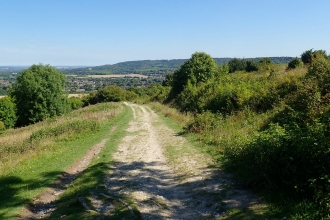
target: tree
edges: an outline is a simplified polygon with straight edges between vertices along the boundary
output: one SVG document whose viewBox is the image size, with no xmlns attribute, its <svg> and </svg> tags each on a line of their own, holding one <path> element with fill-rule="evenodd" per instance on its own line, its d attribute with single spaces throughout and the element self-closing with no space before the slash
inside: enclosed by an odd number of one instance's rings
<svg viewBox="0 0 330 220">
<path fill-rule="evenodd" d="M 229 73 L 232 73 L 236 71 L 244 71 L 246 68 L 246 61 L 242 59 L 235 58 L 230 60 L 229 60 L 227 65 L 229 66 Z"/>
<path fill-rule="evenodd" d="M 259 69 L 258 63 L 257 63 L 252 60 L 247 60 L 246 63 L 246 69 L 244 69 L 248 72 L 258 71 Z"/>
<path fill-rule="evenodd" d="M 0 100 L 0 120 L 3 124 L 4 129 L 6 129 L 14 127 L 15 124 L 17 119 L 16 112 L 15 112 L 16 110 L 15 105 L 10 98 L 11 97 L 5 97 L 1 99 Z M 1 127 L 0 129 L 1 131 Z"/>
<path fill-rule="evenodd" d="M 302 62 L 306 65 L 309 65 L 314 61 L 318 59 L 327 59 L 328 57 L 325 50 L 317 50 L 313 51 L 313 49 L 311 49 L 306 51 L 301 54 L 301 58 Z"/>
<path fill-rule="evenodd" d="M 302 59 L 300 59 L 296 57 L 296 58 L 293 59 L 288 63 L 287 70 L 294 69 L 302 66 L 303 64 L 304 63 L 300 60 Z"/>
<path fill-rule="evenodd" d="M 17 114 L 18 118 L 17 123 L 18 126 L 23 126 L 35 123 L 43 120 L 47 118 L 63 114 L 65 110 L 66 101 L 63 95 L 63 90 L 65 82 L 65 76 L 49 65 L 38 64 L 40 65 L 33 65 L 29 68 L 21 72 L 9 92 L 9 95 L 12 97 L 17 108 Z"/>
<path fill-rule="evenodd" d="M 171 95 L 172 98 L 176 96 L 181 93 L 190 80 L 191 86 L 197 86 L 199 83 L 204 82 L 213 77 L 218 73 L 218 69 L 216 61 L 209 55 L 203 52 L 197 52 L 192 54 L 191 58 L 182 65 L 173 73 L 172 80 L 172 84 Z"/>
</svg>

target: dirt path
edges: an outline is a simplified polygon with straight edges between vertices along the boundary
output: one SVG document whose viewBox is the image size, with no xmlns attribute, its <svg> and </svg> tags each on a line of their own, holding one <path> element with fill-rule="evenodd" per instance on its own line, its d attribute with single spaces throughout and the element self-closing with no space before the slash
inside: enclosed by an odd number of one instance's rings
<svg viewBox="0 0 330 220">
<path fill-rule="evenodd" d="M 113 168 L 106 181 L 106 185 L 110 195 L 123 196 L 132 199 L 144 219 L 205 219 L 224 218 L 229 207 L 244 207 L 258 202 L 258 199 L 249 192 L 244 190 L 235 188 L 233 184 L 225 174 L 212 167 L 211 169 L 212 162 L 209 158 L 195 151 L 191 147 L 187 146 L 185 139 L 179 136 L 172 130 L 160 123 L 159 118 L 154 112 L 147 107 L 133 104 L 128 104 L 132 109 L 134 114 L 134 118 L 130 123 L 127 133 L 113 157 L 114 161 Z M 185 152 L 181 149 L 193 151 L 184 153 L 169 163 L 165 155 L 167 147 L 174 147 L 177 152 Z"/>
<path fill-rule="evenodd" d="M 132 109 L 134 117 L 130 123 L 126 135 L 121 141 L 117 151 L 113 156 L 113 166 L 106 179 L 105 183 L 109 196 L 116 198 L 126 197 L 132 200 L 140 212 L 143 219 L 223 219 L 227 217 L 227 211 L 233 207 L 237 208 L 249 206 L 259 203 L 259 199 L 250 192 L 236 187 L 229 177 L 217 169 L 210 158 L 200 153 L 188 144 L 185 139 L 163 124 L 157 114 L 146 106 L 124 103 Z M 56 197 L 63 193 L 67 187 L 90 163 L 94 156 L 98 154 L 106 143 L 106 138 L 98 144 L 92 147 L 84 156 L 71 166 L 66 171 L 53 187 L 48 189 L 36 198 L 33 204 L 27 206 L 21 214 L 21 219 L 47 219 L 56 207 Z M 91 195 L 91 202 L 94 210 L 105 217 L 111 216 L 113 209 L 112 205 L 99 199 L 99 195 Z M 172 155 L 168 157 L 168 151 L 172 151 Z"/>
</svg>

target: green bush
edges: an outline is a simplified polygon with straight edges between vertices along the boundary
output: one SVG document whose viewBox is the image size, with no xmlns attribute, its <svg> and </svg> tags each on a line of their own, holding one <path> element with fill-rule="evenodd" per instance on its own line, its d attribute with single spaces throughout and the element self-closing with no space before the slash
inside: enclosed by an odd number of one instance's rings
<svg viewBox="0 0 330 220">
<path fill-rule="evenodd" d="M 313 49 L 311 49 L 306 51 L 301 54 L 301 58 L 302 62 L 306 65 L 310 65 L 312 63 L 316 60 L 323 59 L 328 59 L 328 57 L 325 50 L 317 50 L 313 51 Z"/>
<path fill-rule="evenodd" d="M 255 62 L 251 60 L 247 60 L 246 62 L 246 66 L 245 71 L 250 72 L 257 71 L 259 70 L 259 66 L 258 63 Z"/>
<path fill-rule="evenodd" d="M 182 65 L 173 74 L 173 76 L 169 76 L 169 80 L 172 84 L 171 92 L 168 97 L 172 99 L 178 96 L 184 89 L 187 85 L 189 81 L 192 86 L 197 86 L 201 83 L 203 83 L 210 79 L 214 78 L 218 73 L 218 67 L 216 61 L 209 55 L 203 52 L 197 52 L 192 54 L 191 58 Z"/>
<path fill-rule="evenodd" d="M 17 118 L 16 113 L 16 109 L 15 105 L 10 97 L 5 97 L 1 99 L 0 100 L 0 122 L 1 120 L 5 129 L 12 128 L 16 123 Z"/>
<path fill-rule="evenodd" d="M 300 60 L 302 59 L 300 59 L 296 57 L 297 58 L 292 59 L 288 64 L 287 68 L 288 70 L 295 69 L 302 66 L 303 64 L 304 63 Z"/>
<path fill-rule="evenodd" d="M 227 64 L 229 68 L 229 73 L 232 73 L 238 71 L 242 71 L 246 70 L 247 66 L 247 62 L 246 61 L 242 59 L 235 58 L 230 60 L 229 60 Z"/>
<path fill-rule="evenodd" d="M 75 97 L 71 97 L 67 99 L 67 102 L 70 107 L 71 110 L 75 110 L 81 108 L 83 106 L 83 102 L 81 98 Z"/>
</svg>

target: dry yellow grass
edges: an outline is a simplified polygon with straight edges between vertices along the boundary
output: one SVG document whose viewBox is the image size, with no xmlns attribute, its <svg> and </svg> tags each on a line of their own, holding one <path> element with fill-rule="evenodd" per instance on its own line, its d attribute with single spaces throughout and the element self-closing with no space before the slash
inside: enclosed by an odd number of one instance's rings
<svg viewBox="0 0 330 220">
<path fill-rule="evenodd" d="M 6 97 L 4 96 L 0 96 L 0 99 Z"/>
<path fill-rule="evenodd" d="M 82 98 L 84 96 L 89 95 L 87 94 L 79 93 L 81 94 L 70 94 L 69 93 L 68 98 L 73 97 Z"/>
</svg>

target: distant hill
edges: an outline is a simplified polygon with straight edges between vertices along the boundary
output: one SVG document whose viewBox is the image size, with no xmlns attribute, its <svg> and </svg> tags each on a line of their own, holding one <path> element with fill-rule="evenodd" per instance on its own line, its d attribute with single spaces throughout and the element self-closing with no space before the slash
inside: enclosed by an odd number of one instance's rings
<svg viewBox="0 0 330 220">
<path fill-rule="evenodd" d="M 61 71 L 66 74 L 86 75 L 99 74 L 126 74 L 133 73 L 146 75 L 161 74 L 165 74 L 169 72 L 173 72 L 183 64 L 188 59 L 174 59 L 170 60 L 151 60 L 131 61 L 121 62 L 116 64 L 110 65 L 106 65 L 91 67 L 80 68 L 70 69 L 62 69 Z M 277 64 L 287 63 L 294 58 L 292 57 L 269 57 L 273 62 Z M 229 60 L 233 58 L 214 58 L 218 64 L 218 65 L 222 65 L 229 61 Z M 258 61 L 261 57 L 259 58 L 246 58 L 246 59 Z"/>
</svg>

